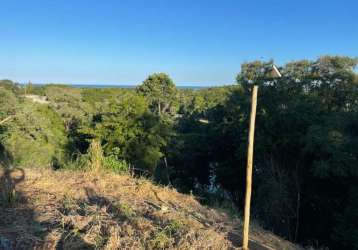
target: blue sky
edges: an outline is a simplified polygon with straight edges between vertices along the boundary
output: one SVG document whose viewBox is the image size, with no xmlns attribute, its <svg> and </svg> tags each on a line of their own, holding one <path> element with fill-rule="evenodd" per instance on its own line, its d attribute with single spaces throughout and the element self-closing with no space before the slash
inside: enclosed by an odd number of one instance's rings
<svg viewBox="0 0 358 250">
<path fill-rule="evenodd" d="M 117 84 L 134 84 L 142 82 L 151 72 L 167 72 L 177 84 L 191 83 L 207 85 L 214 85 L 232 83 L 240 69 L 240 64 L 247 61 L 258 59 L 268 60 L 272 58 L 279 64 L 299 59 L 314 59 L 321 55 L 331 54 L 336 55 L 358 56 L 358 0 L 245 0 L 112 0 L 60 0 L 56 1 L 2 0 L 0 4 L 0 79 L 7 78 L 22 82 L 30 81 L 43 83 L 54 82 L 58 83 Z"/>
</svg>

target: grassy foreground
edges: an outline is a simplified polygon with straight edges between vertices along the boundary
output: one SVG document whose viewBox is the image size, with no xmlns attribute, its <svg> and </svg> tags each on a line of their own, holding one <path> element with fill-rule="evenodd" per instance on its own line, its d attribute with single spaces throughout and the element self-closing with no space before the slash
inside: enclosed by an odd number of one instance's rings
<svg viewBox="0 0 358 250">
<path fill-rule="evenodd" d="M 241 223 L 239 219 L 232 218 L 223 211 L 208 208 L 200 204 L 193 196 L 181 194 L 171 188 L 156 186 L 147 180 L 133 178 L 127 175 L 115 175 L 107 173 L 90 173 L 67 171 L 60 171 L 27 169 L 23 171 L 18 170 L 12 172 L 10 177 L 18 181 L 15 188 L 15 192 L 10 203 L 0 205 L 0 245 L 13 249 L 239 249 L 241 242 Z M 253 224 L 250 241 L 251 249 L 300 249 L 300 248 L 258 227 Z"/>
</svg>

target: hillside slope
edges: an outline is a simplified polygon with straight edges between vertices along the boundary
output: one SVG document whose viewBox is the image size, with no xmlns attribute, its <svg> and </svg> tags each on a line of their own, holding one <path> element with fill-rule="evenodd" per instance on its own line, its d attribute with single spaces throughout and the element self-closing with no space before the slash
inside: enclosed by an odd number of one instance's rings
<svg viewBox="0 0 358 250">
<path fill-rule="evenodd" d="M 0 249 L 176 249 L 238 249 L 240 245 L 240 221 L 231 218 L 224 213 L 203 206 L 197 202 L 193 196 L 181 194 L 170 188 L 156 186 L 147 180 L 103 173 L 94 174 L 66 171 L 34 170 L 27 169 L 23 172 L 19 170 L 12 172 L 11 178 L 19 180 L 16 186 L 16 194 L 11 204 L 0 206 Z M 300 249 L 300 248 L 253 225 L 250 243 L 252 249 Z"/>
</svg>

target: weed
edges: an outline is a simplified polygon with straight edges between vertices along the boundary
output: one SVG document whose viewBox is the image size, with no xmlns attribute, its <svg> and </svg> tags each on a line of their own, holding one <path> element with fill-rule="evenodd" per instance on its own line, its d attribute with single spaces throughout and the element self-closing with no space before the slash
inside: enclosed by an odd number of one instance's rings
<svg viewBox="0 0 358 250">
<path fill-rule="evenodd" d="M 170 235 L 170 236 L 177 235 L 178 235 L 184 231 L 184 225 L 181 221 L 175 220 L 171 220 L 165 228 L 166 233 Z"/>
<path fill-rule="evenodd" d="M 88 163 L 90 162 L 88 154 L 78 154 L 77 156 L 72 159 L 68 160 L 64 166 L 63 165 L 63 169 L 72 170 L 84 170 L 88 169 L 90 164 Z"/>
<path fill-rule="evenodd" d="M 154 249 L 166 249 L 172 246 L 175 242 L 175 237 L 179 237 L 184 230 L 184 225 L 181 221 L 175 220 L 171 220 L 164 228 L 156 232 L 151 242 Z"/>
<path fill-rule="evenodd" d="M 95 249 L 103 249 L 103 247 L 106 243 L 108 239 L 108 237 L 104 235 L 103 236 L 100 232 L 100 234 L 97 234 L 94 240 L 95 240 Z"/>
<path fill-rule="evenodd" d="M 134 217 L 135 216 L 135 212 L 133 210 L 131 206 L 125 203 L 119 203 L 117 206 L 117 207 L 123 216 L 124 216 L 128 219 L 130 219 Z"/>
<path fill-rule="evenodd" d="M 120 174 L 129 172 L 129 167 L 125 160 L 119 160 L 114 157 L 114 156 L 111 155 L 107 157 L 104 157 L 104 167 L 109 170 L 115 173 Z"/>
<path fill-rule="evenodd" d="M 62 212 L 67 215 L 74 207 L 75 205 L 75 201 L 71 196 L 66 193 L 63 198 L 62 203 Z"/>
<path fill-rule="evenodd" d="M 164 231 L 166 230 L 162 230 L 155 233 L 153 239 L 151 240 L 151 244 L 154 250 L 155 249 L 166 249 L 170 247 L 174 242 L 174 239 L 167 235 L 168 234 Z"/>
</svg>

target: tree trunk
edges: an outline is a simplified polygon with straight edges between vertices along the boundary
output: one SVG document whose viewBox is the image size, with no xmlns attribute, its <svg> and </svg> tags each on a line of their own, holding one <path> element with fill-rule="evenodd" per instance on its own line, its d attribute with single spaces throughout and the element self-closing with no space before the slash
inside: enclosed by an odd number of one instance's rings
<svg viewBox="0 0 358 250">
<path fill-rule="evenodd" d="M 298 233 L 299 227 L 300 213 L 299 209 L 300 211 L 300 201 L 301 197 L 300 197 L 301 195 L 299 191 L 298 190 L 297 197 L 296 214 L 296 222 L 295 231 L 294 242 L 297 242 Z"/>
<path fill-rule="evenodd" d="M 161 104 L 159 100 L 158 102 L 158 114 L 160 117 L 161 113 Z"/>
<path fill-rule="evenodd" d="M 165 157 L 164 156 L 164 161 L 166 169 L 167 180 L 169 185 L 171 185 L 169 174 L 169 170 L 167 162 L 167 158 Z"/>
</svg>

